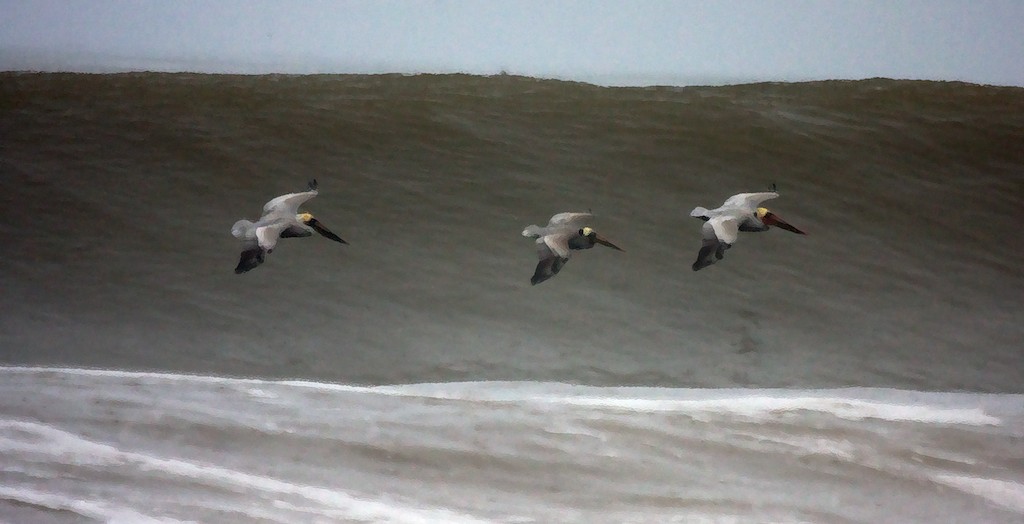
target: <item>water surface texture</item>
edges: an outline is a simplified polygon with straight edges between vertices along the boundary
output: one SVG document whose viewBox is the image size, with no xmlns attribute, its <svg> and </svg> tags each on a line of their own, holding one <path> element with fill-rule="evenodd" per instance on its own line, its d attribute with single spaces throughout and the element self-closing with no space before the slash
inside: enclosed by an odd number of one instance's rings
<svg viewBox="0 0 1024 524">
<path fill-rule="evenodd" d="M 1024 512 L 1024 89 L 935 82 L 874 80 L 679 88 L 614 88 L 509 76 L 241 76 L 170 74 L 77 75 L 0 73 L 0 520 L 12 522 L 924 522 L 1019 522 Z M 318 178 L 321 194 L 304 207 L 351 245 L 315 237 L 283 240 L 262 266 L 241 276 L 233 273 L 240 247 L 229 231 L 236 219 L 256 219 L 266 200 L 304 188 Z M 774 182 L 782 196 L 765 204 L 807 236 L 777 230 L 743 235 L 720 263 L 693 273 L 702 223 L 688 216 L 694 206 L 716 207 L 734 193 L 766 190 Z M 532 287 L 535 247 L 520 232 L 560 211 L 594 212 L 593 227 L 627 252 L 602 248 L 579 252 L 554 279 Z"/>
</svg>

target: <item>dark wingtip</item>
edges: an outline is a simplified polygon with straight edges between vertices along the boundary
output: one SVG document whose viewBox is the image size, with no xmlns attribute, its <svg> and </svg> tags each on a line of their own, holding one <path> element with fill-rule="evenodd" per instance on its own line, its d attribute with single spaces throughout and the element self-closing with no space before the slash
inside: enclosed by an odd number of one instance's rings
<svg viewBox="0 0 1024 524">
<path fill-rule="evenodd" d="M 263 250 L 257 247 L 256 247 L 245 250 L 241 253 L 238 264 L 234 270 L 236 274 L 241 274 L 249 271 L 257 267 L 265 261 L 265 254 Z"/>
<path fill-rule="evenodd" d="M 244 261 L 240 261 L 234 270 L 234 274 L 242 274 L 247 272 L 259 266 L 262 261 L 250 260 L 246 260 Z"/>
<path fill-rule="evenodd" d="M 546 261 L 542 260 L 538 264 L 537 268 L 532 276 L 530 281 L 532 285 L 536 285 L 541 283 L 551 278 L 554 274 L 550 272 L 550 267 L 545 265 Z"/>
</svg>

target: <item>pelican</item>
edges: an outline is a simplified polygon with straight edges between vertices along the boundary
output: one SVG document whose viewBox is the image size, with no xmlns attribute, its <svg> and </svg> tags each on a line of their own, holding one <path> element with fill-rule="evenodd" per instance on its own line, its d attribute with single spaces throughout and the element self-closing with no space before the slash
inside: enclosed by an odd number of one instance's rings
<svg viewBox="0 0 1024 524">
<path fill-rule="evenodd" d="M 232 228 L 232 235 L 242 241 L 243 247 L 239 262 L 235 269 L 237 275 L 251 270 L 263 263 L 267 254 L 272 252 L 279 238 L 306 237 L 312 235 L 310 228 L 326 238 L 344 244 L 348 243 L 325 227 L 310 213 L 298 213 L 299 206 L 318 195 L 317 182 L 314 178 L 308 185 L 308 192 L 291 193 L 276 197 L 265 204 L 261 218 L 255 223 L 245 219 L 237 221 Z"/>
<path fill-rule="evenodd" d="M 802 235 L 806 233 L 786 222 L 765 207 L 759 207 L 762 202 L 779 197 L 778 192 L 769 192 L 736 194 L 727 199 L 721 207 L 711 210 L 697 206 L 689 215 L 705 222 L 702 227 L 703 242 L 696 261 L 691 266 L 694 271 L 702 269 L 723 258 L 724 252 L 737 240 L 739 231 L 750 232 L 767 231 L 772 225 Z"/>
<path fill-rule="evenodd" d="M 536 285 L 552 277 L 560 271 L 570 257 L 570 250 L 590 249 L 596 244 L 601 244 L 619 251 L 623 250 L 600 235 L 585 223 L 594 217 L 589 213 L 574 213 L 568 212 L 553 215 L 545 228 L 534 225 L 527 226 L 522 232 L 523 236 L 536 239 L 537 251 L 539 260 L 530 284 Z"/>
</svg>

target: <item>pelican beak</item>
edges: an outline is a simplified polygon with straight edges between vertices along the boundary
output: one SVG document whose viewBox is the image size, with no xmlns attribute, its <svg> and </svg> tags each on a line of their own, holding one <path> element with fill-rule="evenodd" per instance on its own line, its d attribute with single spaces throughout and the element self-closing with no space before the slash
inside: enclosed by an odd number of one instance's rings
<svg viewBox="0 0 1024 524">
<path fill-rule="evenodd" d="M 772 212 L 767 212 L 762 218 L 762 220 L 766 225 L 779 227 L 779 228 L 798 234 L 805 235 L 806 233 L 785 221 Z"/>
<path fill-rule="evenodd" d="M 305 224 L 312 228 L 321 235 L 331 240 L 344 244 L 349 244 L 322 225 L 316 218 L 310 218 Z"/>
<path fill-rule="evenodd" d="M 606 239 L 599 235 L 596 235 L 594 240 L 598 243 L 616 250 L 624 252 L 624 250 L 612 243 Z"/>
</svg>

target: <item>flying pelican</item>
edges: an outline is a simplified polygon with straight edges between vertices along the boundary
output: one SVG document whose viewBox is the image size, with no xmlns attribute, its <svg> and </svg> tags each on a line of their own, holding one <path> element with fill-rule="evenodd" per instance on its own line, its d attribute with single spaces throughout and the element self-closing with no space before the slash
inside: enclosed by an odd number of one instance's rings
<svg viewBox="0 0 1024 524">
<path fill-rule="evenodd" d="M 779 197 L 777 191 L 756 193 L 744 193 L 730 196 L 721 207 L 711 210 L 697 206 L 689 215 L 705 222 L 702 227 L 703 242 L 696 261 L 691 265 L 694 272 L 702 269 L 723 258 L 724 252 L 736 241 L 739 231 L 750 232 L 767 231 L 772 225 L 799 234 L 805 234 L 804 232 L 786 222 L 765 207 L 759 207 L 762 202 Z"/>
<path fill-rule="evenodd" d="M 313 233 L 306 227 L 311 228 L 326 238 L 344 244 L 348 243 L 325 227 L 310 213 L 298 213 L 299 206 L 318 195 L 317 182 L 314 178 L 308 185 L 308 191 L 299 193 L 291 193 L 276 197 L 265 204 L 261 218 L 255 223 L 245 219 L 237 221 L 232 228 L 232 235 L 242 241 L 243 247 L 239 262 L 235 269 L 237 275 L 253 269 L 264 262 L 266 254 L 272 252 L 279 238 L 308 237 Z"/>
<path fill-rule="evenodd" d="M 567 213 L 553 215 L 545 228 L 534 225 L 527 226 L 522 232 L 523 236 L 536 239 L 537 251 L 539 260 L 531 281 L 532 286 L 540 283 L 556 275 L 570 258 L 570 250 L 590 249 L 597 243 L 610 247 L 619 251 L 624 251 L 600 235 L 590 227 L 583 225 L 594 216 L 589 213 Z"/>
</svg>

